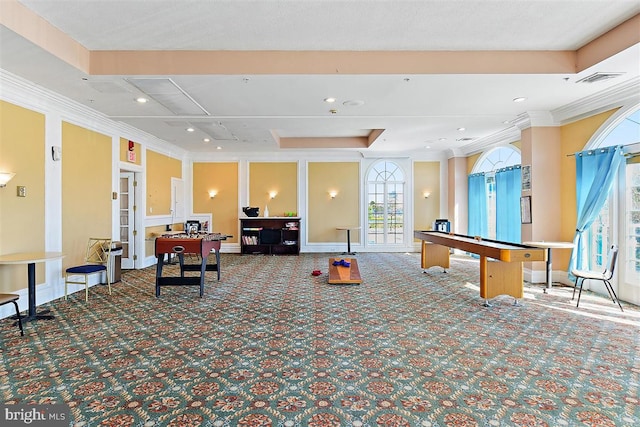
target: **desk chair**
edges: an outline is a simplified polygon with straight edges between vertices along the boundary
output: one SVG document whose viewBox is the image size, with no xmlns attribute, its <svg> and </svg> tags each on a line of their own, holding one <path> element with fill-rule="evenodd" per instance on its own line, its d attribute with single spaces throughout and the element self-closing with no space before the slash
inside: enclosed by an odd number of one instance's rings
<svg viewBox="0 0 640 427">
<path fill-rule="evenodd" d="M 88 289 L 89 278 L 94 275 L 106 272 L 106 278 L 110 296 L 111 295 L 110 276 L 110 258 L 112 241 L 111 238 L 89 238 L 85 260 L 85 264 L 68 268 L 65 271 L 65 301 L 67 298 L 68 288 L 68 284 L 79 284 L 85 286 L 85 301 L 88 302 Z"/>
<path fill-rule="evenodd" d="M 0 306 L 10 303 L 14 304 L 16 311 L 17 322 L 21 332 L 21 336 L 24 336 L 23 326 L 22 325 L 20 313 L 17 301 L 19 299 L 19 295 L 11 294 L 0 294 Z"/>
<path fill-rule="evenodd" d="M 618 304 L 621 310 L 623 311 L 621 304 L 611 285 L 610 281 L 613 276 L 618 254 L 618 248 L 616 245 L 612 245 L 608 253 L 608 262 L 604 272 L 584 270 L 572 270 L 572 274 L 576 277 L 572 299 L 574 300 L 576 288 L 579 283 L 580 289 L 576 307 L 580 306 L 579 305 L 584 279 L 604 281 L 603 282 L 613 302 Z"/>
</svg>

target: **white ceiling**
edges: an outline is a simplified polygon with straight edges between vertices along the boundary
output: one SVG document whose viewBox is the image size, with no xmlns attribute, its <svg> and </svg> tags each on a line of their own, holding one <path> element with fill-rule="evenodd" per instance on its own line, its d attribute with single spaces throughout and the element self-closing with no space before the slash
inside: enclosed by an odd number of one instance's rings
<svg viewBox="0 0 640 427">
<path fill-rule="evenodd" d="M 364 151 L 371 153 L 433 152 L 445 150 L 470 150 L 482 141 L 514 133 L 517 120 L 527 114 L 553 111 L 638 80 L 640 73 L 640 48 L 638 44 L 580 73 L 562 74 L 523 73 L 517 74 L 348 74 L 156 75 L 150 77 L 167 77 L 207 111 L 207 115 L 175 115 L 156 101 L 139 106 L 133 99 L 141 93 L 129 79 L 149 76 L 114 75 L 106 76 L 88 75 L 64 62 L 7 28 L 0 25 L 0 67 L 145 132 L 192 152 L 215 151 L 219 145 L 226 152 L 264 152 L 280 150 L 274 137 L 333 137 L 365 135 L 372 129 L 386 129 L 378 140 Z M 268 0 L 264 1 L 164 0 L 18 0 L 23 5 L 91 51 L 111 50 L 322 51 L 574 51 L 640 12 L 640 0 L 526 0 L 392 1 Z M 620 77 L 592 84 L 575 83 L 579 79 L 596 71 L 625 73 Z M 203 143 L 206 131 L 223 139 Z M 333 105 L 322 101 L 329 96 L 338 98 Z M 513 103 L 515 97 L 527 97 L 525 102 Z M 196 127 L 195 133 L 184 132 L 189 125 Z M 353 106 L 347 101 L 364 101 L 363 105 Z"/>
</svg>

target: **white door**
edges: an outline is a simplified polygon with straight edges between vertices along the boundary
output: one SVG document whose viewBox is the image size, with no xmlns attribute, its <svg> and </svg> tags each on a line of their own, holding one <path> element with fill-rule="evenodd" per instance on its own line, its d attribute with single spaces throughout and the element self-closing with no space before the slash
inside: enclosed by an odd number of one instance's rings
<svg viewBox="0 0 640 427">
<path fill-rule="evenodd" d="M 404 174 L 401 169 L 396 163 L 389 161 L 382 161 L 375 164 L 371 169 L 368 175 L 367 186 L 367 216 L 368 220 L 367 243 L 371 245 L 391 245 L 404 243 L 405 222 L 404 183 Z"/>
<path fill-rule="evenodd" d="M 122 243 L 123 249 L 121 263 L 122 269 L 131 269 L 135 268 L 135 246 L 134 246 L 136 230 L 135 229 L 135 184 L 133 172 L 120 172 L 120 240 Z"/>
<path fill-rule="evenodd" d="M 182 179 L 173 177 L 171 179 L 171 207 L 172 223 L 183 222 L 185 221 L 185 211 L 184 184 Z"/>
<path fill-rule="evenodd" d="M 618 261 L 619 276 L 618 291 L 620 298 L 633 304 L 640 304 L 640 163 L 628 163 L 625 168 L 626 176 L 624 180 L 624 215 L 622 221 L 622 227 L 619 248 L 620 251 Z"/>
</svg>

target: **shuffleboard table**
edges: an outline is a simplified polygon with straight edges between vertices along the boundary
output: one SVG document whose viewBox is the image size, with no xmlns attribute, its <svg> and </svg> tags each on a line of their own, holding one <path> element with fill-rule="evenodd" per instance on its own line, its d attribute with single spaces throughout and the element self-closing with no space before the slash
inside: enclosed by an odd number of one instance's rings
<svg viewBox="0 0 640 427">
<path fill-rule="evenodd" d="M 217 279 L 220 280 L 220 255 L 221 241 L 226 239 L 229 236 L 218 233 L 206 233 L 186 234 L 168 235 L 156 238 L 155 245 L 155 255 L 157 259 L 156 274 L 156 297 L 160 297 L 160 288 L 163 286 L 200 286 L 200 297 L 203 297 L 204 289 L 204 280 L 206 271 L 217 271 Z M 163 277 L 162 272 L 166 253 L 178 256 L 180 267 L 180 277 Z M 184 254 L 192 254 L 197 256 L 200 261 L 198 264 L 188 264 L 184 262 Z M 207 264 L 208 255 L 214 250 L 216 260 L 216 264 Z M 200 276 L 185 277 L 184 274 L 187 271 L 200 271 Z"/>
<path fill-rule="evenodd" d="M 489 300 L 499 295 L 509 295 L 514 297 L 516 306 L 524 295 L 522 262 L 539 261 L 547 261 L 547 250 L 525 245 L 492 240 L 471 236 L 435 231 L 414 231 L 414 238 L 422 240 L 421 260 L 421 268 L 428 268 L 436 265 L 449 269 L 449 248 L 452 248 L 479 255 L 480 259 L 480 297 L 485 300 L 484 305 L 490 307 Z"/>
</svg>

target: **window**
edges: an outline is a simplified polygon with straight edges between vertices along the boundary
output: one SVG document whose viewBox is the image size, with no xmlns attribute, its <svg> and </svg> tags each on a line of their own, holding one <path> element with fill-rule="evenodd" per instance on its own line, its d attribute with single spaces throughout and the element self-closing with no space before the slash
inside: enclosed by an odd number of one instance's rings
<svg viewBox="0 0 640 427">
<path fill-rule="evenodd" d="M 636 288 L 640 287 L 640 165 L 638 161 L 640 154 L 640 109 L 636 109 L 622 118 L 614 128 L 599 135 L 594 135 L 595 144 L 589 144 L 588 149 L 592 149 L 617 145 L 622 145 L 629 156 L 619 171 L 619 175 L 617 183 L 612 190 L 607 201 L 589 230 L 589 254 L 590 268 L 596 270 L 603 268 L 605 263 L 609 246 L 614 243 L 619 246 L 618 271 L 618 293 L 625 300 L 635 304 L 640 303 L 634 296 L 639 294 Z"/>
<path fill-rule="evenodd" d="M 625 256 L 623 257 L 626 265 L 625 272 L 626 282 L 640 285 L 640 163 L 631 163 L 626 165 L 626 179 L 625 204 L 626 208 L 625 219 Z"/>
<path fill-rule="evenodd" d="M 497 239 L 497 222 L 496 199 L 496 187 L 495 172 L 501 169 L 521 164 L 521 157 L 520 152 L 510 146 L 507 147 L 499 147 L 489 151 L 479 158 L 473 170 L 473 173 L 485 173 L 486 180 L 487 214 L 488 222 L 487 227 L 488 233 L 487 238 L 492 239 Z M 519 196 L 517 201 L 519 204 Z"/>
<path fill-rule="evenodd" d="M 371 169 L 367 178 L 367 189 L 368 225 L 367 240 L 369 244 L 404 244 L 404 174 L 396 163 L 388 161 L 382 161 L 375 164 Z"/>
</svg>

